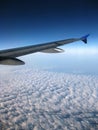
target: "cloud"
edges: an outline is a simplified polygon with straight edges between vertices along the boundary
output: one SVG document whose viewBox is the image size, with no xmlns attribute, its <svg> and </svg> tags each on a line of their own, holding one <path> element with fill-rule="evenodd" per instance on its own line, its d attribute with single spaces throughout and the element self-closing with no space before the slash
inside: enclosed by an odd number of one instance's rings
<svg viewBox="0 0 98 130">
<path fill-rule="evenodd" d="M 69 74 L 59 73 L 53 72 L 43 71 L 36 69 L 29 69 L 25 67 L 17 67 L 13 69 L 9 69 L 5 74 L 2 69 L 0 76 L 0 117 L 1 121 L 0 123 L 4 123 L 6 127 L 6 129 L 10 128 L 11 129 L 34 129 L 43 130 L 41 129 L 53 130 L 57 129 L 62 130 L 77 129 L 81 130 L 86 129 L 97 129 L 98 127 L 98 93 L 97 94 L 98 88 L 98 77 L 93 75 L 89 75 Z"/>
<path fill-rule="evenodd" d="M 91 55 L 98 55 L 98 51 L 97 47 L 93 47 L 83 46 L 84 47 L 74 46 L 76 47 L 71 47 L 67 48 L 67 53 L 69 54 L 73 54 L 73 55 L 77 54 L 82 56 L 83 55 L 88 56 L 89 55 L 93 56 Z"/>
</svg>

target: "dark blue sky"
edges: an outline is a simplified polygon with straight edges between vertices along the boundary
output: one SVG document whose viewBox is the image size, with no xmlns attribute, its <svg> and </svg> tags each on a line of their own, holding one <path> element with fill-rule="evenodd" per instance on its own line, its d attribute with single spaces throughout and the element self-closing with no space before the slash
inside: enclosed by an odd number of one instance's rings
<svg viewBox="0 0 98 130">
<path fill-rule="evenodd" d="M 98 24 L 98 4 L 97 0 L 46 0 L 18 0 L 1 0 L 0 3 L 0 41 L 1 47 L 13 47 L 17 46 L 33 44 L 33 43 L 37 44 L 43 42 L 44 42 L 61 39 L 65 39 L 71 37 L 76 37 L 90 33 L 91 35 L 91 41 L 93 37 L 97 42 L 97 38 L 98 30 L 97 28 Z"/>
</svg>

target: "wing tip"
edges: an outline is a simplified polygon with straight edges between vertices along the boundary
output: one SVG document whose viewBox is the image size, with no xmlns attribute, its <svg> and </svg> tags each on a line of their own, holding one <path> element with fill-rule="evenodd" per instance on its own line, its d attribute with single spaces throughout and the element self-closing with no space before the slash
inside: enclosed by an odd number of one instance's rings
<svg viewBox="0 0 98 130">
<path fill-rule="evenodd" d="M 87 39 L 90 34 L 88 34 L 80 38 L 86 45 L 87 43 Z"/>
</svg>

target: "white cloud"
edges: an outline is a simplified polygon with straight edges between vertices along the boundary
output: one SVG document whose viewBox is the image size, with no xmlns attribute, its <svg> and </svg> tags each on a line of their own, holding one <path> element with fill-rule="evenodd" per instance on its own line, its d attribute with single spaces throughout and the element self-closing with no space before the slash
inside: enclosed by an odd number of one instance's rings
<svg viewBox="0 0 98 130">
<path fill-rule="evenodd" d="M 88 55 L 98 55 L 98 48 L 96 47 L 74 47 L 72 48 L 68 48 L 66 49 L 67 53 L 72 54 L 85 55 L 85 56 Z"/>
<path fill-rule="evenodd" d="M 4 125 L 5 124 L 6 129 L 10 128 L 23 129 L 36 129 L 40 130 L 42 129 L 53 130 L 57 129 L 61 130 L 78 129 L 80 130 L 85 129 L 97 129 L 98 127 L 97 123 L 98 105 L 98 77 L 93 75 L 82 75 L 68 74 L 52 72 L 44 71 L 39 71 L 37 68 L 36 70 L 28 69 L 24 66 L 25 67 L 22 67 L 11 69 L 5 73 L 2 72 L 5 70 L 1 70 L 0 85 L 0 118 Z"/>
</svg>

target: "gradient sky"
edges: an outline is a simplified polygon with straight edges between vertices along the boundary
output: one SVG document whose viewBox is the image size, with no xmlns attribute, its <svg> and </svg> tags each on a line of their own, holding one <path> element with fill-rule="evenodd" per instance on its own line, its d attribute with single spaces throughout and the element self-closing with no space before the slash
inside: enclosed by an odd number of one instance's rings
<svg viewBox="0 0 98 130">
<path fill-rule="evenodd" d="M 43 65 L 43 60 L 48 58 L 48 62 L 53 64 L 54 64 L 55 67 L 58 63 L 60 68 L 63 63 L 64 66 L 71 66 L 67 69 L 73 70 L 69 68 L 71 67 L 75 72 L 77 67 L 74 63 L 75 57 L 77 57 L 76 63 L 79 65 L 84 67 L 86 63 L 87 64 L 86 68 L 88 68 L 89 64 L 91 65 L 90 70 L 92 67 L 96 70 L 93 72 L 97 71 L 98 61 L 97 63 L 98 57 L 98 51 L 97 53 L 98 45 L 98 1 L 96 0 L 38 0 L 5 0 L 1 0 L 0 3 L 0 43 L 1 49 L 11 48 L 16 47 L 29 45 L 34 44 L 38 44 L 40 43 L 69 38 L 74 37 L 80 37 L 83 35 L 90 33 L 90 37 L 88 39 L 88 45 L 85 45 L 80 42 L 75 43 L 62 47 L 67 51 L 63 54 L 58 54 L 54 56 L 52 55 L 37 54 L 35 55 L 34 53 L 32 60 L 36 57 L 40 59 L 37 63 L 37 64 L 41 64 L 42 61 L 42 67 Z M 81 71 L 81 67 L 77 70 L 77 71 Z M 59 62 L 55 62 L 60 60 L 61 64 Z M 86 60 L 90 59 L 88 62 Z M 75 69 L 72 67 L 74 65 Z M 34 65 L 37 62 L 35 61 Z"/>
</svg>

